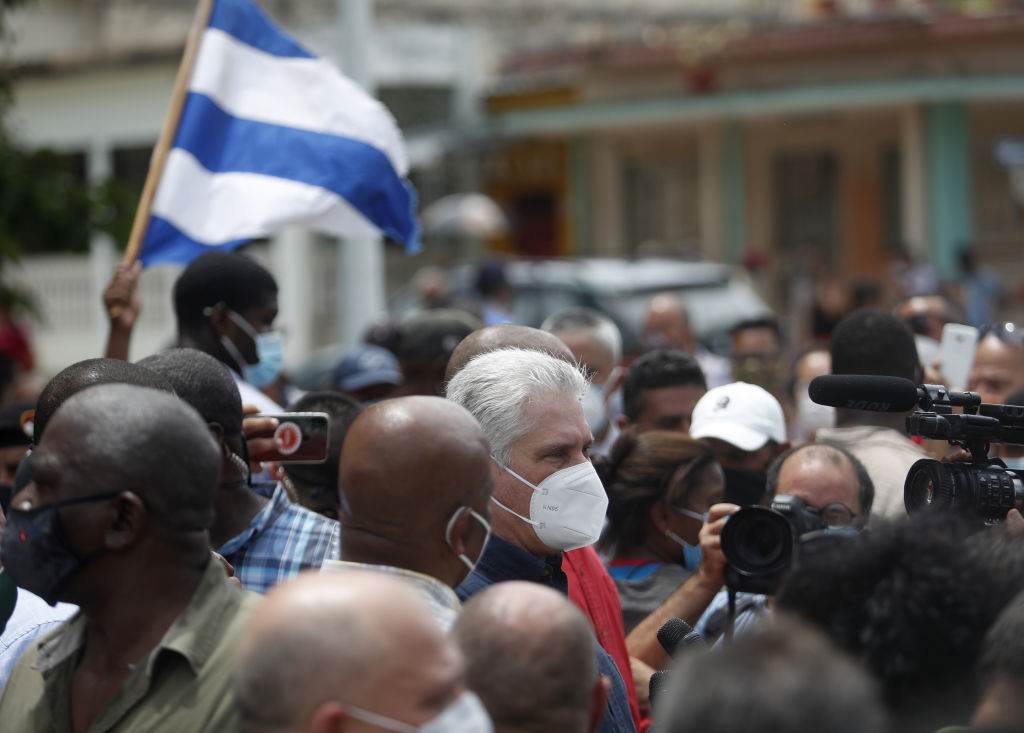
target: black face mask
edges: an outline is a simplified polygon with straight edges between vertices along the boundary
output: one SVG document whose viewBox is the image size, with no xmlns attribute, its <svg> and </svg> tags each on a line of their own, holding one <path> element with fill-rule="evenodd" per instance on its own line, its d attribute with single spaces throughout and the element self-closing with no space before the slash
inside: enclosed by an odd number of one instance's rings
<svg viewBox="0 0 1024 733">
<path fill-rule="evenodd" d="M 767 475 L 766 471 L 739 469 L 723 468 L 725 480 L 724 502 L 745 506 L 760 504 L 764 498 L 767 490 Z"/>
<path fill-rule="evenodd" d="M 11 508 L 7 516 L 7 525 L 0 543 L 0 557 L 5 571 L 18 586 L 37 595 L 52 606 L 56 604 L 58 595 L 65 585 L 84 565 L 102 554 L 102 550 L 81 558 L 70 546 L 60 523 L 57 509 L 62 506 L 105 500 L 116 496 L 121 492 L 108 492 L 95 495 L 70 499 L 27 510 Z"/>
</svg>

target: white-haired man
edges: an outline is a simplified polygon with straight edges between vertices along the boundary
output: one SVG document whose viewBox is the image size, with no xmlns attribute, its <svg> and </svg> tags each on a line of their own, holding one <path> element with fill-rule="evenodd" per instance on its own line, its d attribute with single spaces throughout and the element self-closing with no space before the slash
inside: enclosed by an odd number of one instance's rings
<svg viewBox="0 0 1024 733">
<path fill-rule="evenodd" d="M 494 462 L 492 538 L 478 564 L 457 591 L 463 600 L 498 582 L 513 580 L 533 581 L 567 593 L 567 581 L 561 568 L 563 551 L 591 545 L 598 539 L 605 519 L 608 498 L 588 456 L 593 437 L 581 410 L 587 383 L 581 372 L 570 364 L 543 353 L 521 349 L 502 349 L 477 356 L 449 381 L 447 397 L 465 408 L 478 419 L 491 445 Z M 600 672 L 610 678 L 612 687 L 600 731 L 635 731 L 622 678 L 608 655 L 595 643 Z"/>
<path fill-rule="evenodd" d="M 583 403 L 584 415 L 593 435 L 595 443 L 595 452 L 605 454 L 618 435 L 618 430 L 611 418 L 612 400 L 622 385 L 622 337 L 618 326 L 608 317 L 596 310 L 578 307 L 569 307 L 555 313 L 542 324 L 542 329 L 560 338 L 570 349 L 575 360 L 586 370 L 591 380 Z M 617 412 L 621 414 L 621 399 L 620 404 Z"/>
</svg>

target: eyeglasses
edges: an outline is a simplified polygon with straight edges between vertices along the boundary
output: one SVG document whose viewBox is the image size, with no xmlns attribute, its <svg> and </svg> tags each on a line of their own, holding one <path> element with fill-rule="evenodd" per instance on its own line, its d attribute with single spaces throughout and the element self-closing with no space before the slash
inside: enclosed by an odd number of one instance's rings
<svg viewBox="0 0 1024 733">
<path fill-rule="evenodd" d="M 819 515 L 829 528 L 837 528 L 848 527 L 852 525 L 857 516 L 847 507 L 840 503 L 832 503 L 820 509 L 811 507 L 807 507 L 807 511 Z"/>
<path fill-rule="evenodd" d="M 1024 327 L 1018 327 L 1012 322 L 1005 321 L 983 326 L 979 331 L 979 342 L 987 336 L 992 334 L 1002 342 L 1019 346 L 1024 346 Z"/>
</svg>

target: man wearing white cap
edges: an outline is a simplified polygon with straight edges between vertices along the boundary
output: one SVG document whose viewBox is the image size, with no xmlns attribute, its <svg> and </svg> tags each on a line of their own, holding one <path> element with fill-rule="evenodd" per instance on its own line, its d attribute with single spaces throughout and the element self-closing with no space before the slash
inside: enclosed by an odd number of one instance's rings
<svg viewBox="0 0 1024 733">
<path fill-rule="evenodd" d="M 693 410 L 690 433 L 691 437 L 705 440 L 712 448 L 726 476 L 725 502 L 739 505 L 756 504 L 763 499 L 766 488 L 766 471 L 772 461 L 789 447 L 783 410 L 777 399 L 761 387 L 742 382 L 736 382 L 712 389 L 699 400 Z"/>
</svg>

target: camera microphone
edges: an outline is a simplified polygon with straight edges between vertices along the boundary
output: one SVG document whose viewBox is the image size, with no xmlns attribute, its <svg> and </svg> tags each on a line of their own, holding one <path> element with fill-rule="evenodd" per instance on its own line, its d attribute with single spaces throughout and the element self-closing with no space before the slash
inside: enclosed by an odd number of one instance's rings
<svg viewBox="0 0 1024 733">
<path fill-rule="evenodd" d="M 663 670 L 654 673 L 650 678 L 648 685 L 648 696 L 650 701 L 653 706 L 662 689 L 669 678 L 669 671 Z"/>
<path fill-rule="evenodd" d="M 679 652 L 691 646 L 703 645 L 705 641 L 703 636 L 697 632 L 687 623 L 681 619 L 673 617 L 667 620 L 656 633 L 659 643 L 668 655 L 673 657 Z"/>
<path fill-rule="evenodd" d="M 809 385 L 808 393 L 812 401 L 818 404 L 840 408 L 895 413 L 904 413 L 913 410 L 918 404 L 920 397 L 918 386 L 910 380 L 898 377 L 863 375 L 827 375 L 814 378 Z"/>
</svg>

